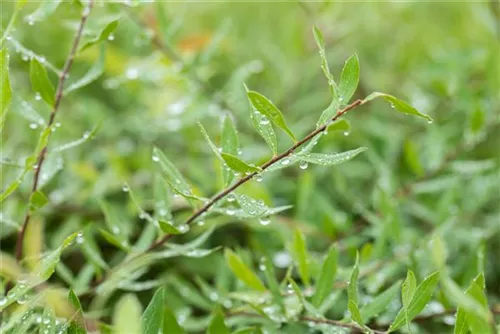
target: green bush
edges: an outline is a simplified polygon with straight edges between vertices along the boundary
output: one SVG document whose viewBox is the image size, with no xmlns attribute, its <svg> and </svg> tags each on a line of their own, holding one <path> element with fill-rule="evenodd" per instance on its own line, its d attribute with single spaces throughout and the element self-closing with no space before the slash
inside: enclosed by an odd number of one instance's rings
<svg viewBox="0 0 500 334">
<path fill-rule="evenodd" d="M 5 333 L 310 333 L 497 333 L 500 310 L 500 214 L 499 133 L 500 89 L 500 3 L 342 3 L 318 2 L 234 3 L 86 0 L 34 2 L 2 2 L 0 130 L 1 134 L 1 190 L 0 332 Z"/>
</svg>

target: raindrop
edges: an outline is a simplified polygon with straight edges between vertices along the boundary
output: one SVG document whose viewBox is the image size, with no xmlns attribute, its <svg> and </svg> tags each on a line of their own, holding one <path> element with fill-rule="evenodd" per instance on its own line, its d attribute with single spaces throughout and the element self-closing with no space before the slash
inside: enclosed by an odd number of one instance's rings
<svg viewBox="0 0 500 334">
<path fill-rule="evenodd" d="M 60 122 L 56 122 L 55 125 L 56 129 L 57 128 L 61 127 L 61 123 Z"/>
<path fill-rule="evenodd" d="M 232 302 L 230 300 L 226 300 L 223 302 L 223 306 L 226 308 L 231 308 L 232 306 Z"/>
<path fill-rule="evenodd" d="M 222 147 L 218 147 L 220 148 L 217 148 L 217 151 L 220 153 L 222 153 L 223 150 Z"/>
<path fill-rule="evenodd" d="M 391 108 L 395 108 L 395 106 L 392 102 L 391 104 Z"/>
<path fill-rule="evenodd" d="M 3 297 L 1 297 L 0 300 L 0 306 L 3 306 L 7 304 L 7 298 Z"/>
<path fill-rule="evenodd" d="M 261 174 L 256 174 L 254 177 L 255 181 L 260 182 L 262 182 L 263 178 Z"/>
<path fill-rule="evenodd" d="M 433 122 L 432 118 L 431 120 L 430 118 L 428 121 L 428 124 L 432 124 Z"/>
<path fill-rule="evenodd" d="M 198 220 L 197 223 L 198 226 L 204 226 L 205 224 L 206 223 L 202 220 Z"/>
<path fill-rule="evenodd" d="M 243 152 L 240 148 L 237 153 L 239 156 L 243 155 Z"/>
<path fill-rule="evenodd" d="M 129 190 L 129 188 L 127 184 L 124 184 L 122 187 L 122 191 L 124 192 L 128 192 Z"/>
<path fill-rule="evenodd" d="M 43 324 L 47 324 L 46 325 L 50 323 L 50 319 L 51 318 L 47 317 L 43 319 Z"/>
<path fill-rule="evenodd" d="M 24 295 L 20 297 L 17 301 L 18 304 L 22 305 L 26 303 L 27 303 L 28 299 L 26 295 Z"/>
<path fill-rule="evenodd" d="M 134 80 L 138 78 L 139 74 L 139 73 L 138 69 L 134 68 L 128 68 L 126 72 L 126 77 L 130 80 Z"/>
<path fill-rule="evenodd" d="M 266 270 L 266 267 L 264 263 L 261 263 L 259 266 L 259 270 L 264 271 Z"/>
<path fill-rule="evenodd" d="M 345 136 L 349 136 L 350 132 L 349 134 L 349 131 L 344 131 L 343 134 Z"/>
<path fill-rule="evenodd" d="M 115 38 L 114 34 L 110 34 L 108 37 L 109 42 L 110 41 L 113 41 Z"/>
<path fill-rule="evenodd" d="M 157 155 L 153 155 L 152 158 L 152 159 L 154 162 L 158 162 L 159 161 L 159 157 Z"/>
<path fill-rule="evenodd" d="M 178 230 L 182 233 L 186 233 L 189 229 L 189 226 L 185 224 L 178 226 Z"/>
<path fill-rule="evenodd" d="M 83 233 L 82 234 L 81 232 L 77 234 L 76 241 L 77 244 L 83 244 L 84 240 Z"/>
<path fill-rule="evenodd" d="M 39 324 L 42 322 L 42 317 L 40 315 L 36 315 L 35 320 L 36 323 Z"/>
<path fill-rule="evenodd" d="M 208 297 L 209 297 L 210 300 L 215 301 L 218 299 L 218 294 L 215 292 L 211 292 Z"/>
<path fill-rule="evenodd" d="M 291 264 L 292 260 L 292 259 L 289 253 L 285 251 L 279 251 L 281 252 L 277 252 L 273 257 L 273 263 L 279 268 L 286 268 Z"/>
<path fill-rule="evenodd" d="M 159 211 L 159 215 L 162 216 L 166 216 L 167 214 L 167 210 L 165 209 L 160 209 Z"/>
<path fill-rule="evenodd" d="M 22 58 L 23 61 L 28 61 L 29 59 L 28 55 L 24 55 L 24 53 L 21 58 Z"/>
<path fill-rule="evenodd" d="M 36 92 L 35 96 L 35 100 L 40 101 L 41 100 L 41 96 L 40 93 Z"/>
<path fill-rule="evenodd" d="M 231 216 L 235 214 L 235 210 L 232 208 L 228 208 L 226 212 L 227 214 Z"/>
<path fill-rule="evenodd" d="M 142 211 L 141 211 L 138 216 L 139 216 L 140 219 L 146 219 L 147 215 L 146 212 Z"/>
<path fill-rule="evenodd" d="M 287 287 L 287 293 L 292 293 L 293 292 L 293 288 L 291 284 L 288 284 Z"/>
<path fill-rule="evenodd" d="M 84 131 L 83 138 L 86 139 L 90 137 L 90 132 L 86 131 L 85 133 Z"/>
<path fill-rule="evenodd" d="M 271 221 L 269 217 L 268 216 L 264 216 L 259 219 L 259 223 L 264 226 L 269 225 Z"/>
<path fill-rule="evenodd" d="M 6 35 L 6 40 L 9 41 L 13 38 L 9 35 L 7 37 Z"/>
<path fill-rule="evenodd" d="M 263 117 L 260 122 L 261 125 L 266 125 L 270 123 L 270 122 L 267 118 Z"/>
<path fill-rule="evenodd" d="M 38 128 L 38 124 L 36 123 L 30 123 L 29 127 L 31 128 L 29 129 L 33 129 L 33 130 Z"/>
<path fill-rule="evenodd" d="M 241 174 L 237 172 L 236 172 L 235 171 L 234 176 L 237 178 L 241 176 Z"/>
<path fill-rule="evenodd" d="M 285 158 L 282 162 L 282 165 L 288 165 L 290 163 L 290 159 L 289 158 Z"/>
<path fill-rule="evenodd" d="M 300 169 L 304 170 L 308 168 L 308 162 L 306 161 L 301 161 L 299 165 Z"/>
<path fill-rule="evenodd" d="M 38 169 L 38 165 L 36 163 L 34 166 L 33 164 L 33 169 L 36 170 Z"/>
<path fill-rule="evenodd" d="M 112 231 L 114 234 L 118 234 L 120 231 L 119 227 L 115 225 L 116 226 L 112 226 Z"/>
<path fill-rule="evenodd" d="M 26 17 L 26 22 L 27 20 L 28 25 L 32 26 L 34 25 L 34 21 L 32 16 L 30 15 Z"/>
<path fill-rule="evenodd" d="M 46 58 L 43 56 L 42 55 L 39 59 L 39 61 L 41 64 L 45 64 L 46 62 Z"/>
<path fill-rule="evenodd" d="M 230 202 L 234 202 L 236 198 L 235 198 L 234 194 L 229 194 L 227 197 L 227 201 Z"/>
</svg>

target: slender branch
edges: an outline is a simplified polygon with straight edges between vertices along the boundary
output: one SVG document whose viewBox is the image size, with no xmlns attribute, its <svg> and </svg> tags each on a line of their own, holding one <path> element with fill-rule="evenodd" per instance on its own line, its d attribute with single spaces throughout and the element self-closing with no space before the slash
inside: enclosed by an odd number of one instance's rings
<svg viewBox="0 0 500 334">
<path fill-rule="evenodd" d="M 62 72 L 59 78 L 58 84 L 55 95 L 55 101 L 45 130 L 51 128 L 54 122 L 56 114 L 58 110 L 63 97 L 63 92 L 64 84 L 68 76 L 74 61 L 87 19 L 94 5 L 94 0 L 89 0 L 87 7 L 83 10 L 79 26 L 70 51 Z M 29 224 L 31 217 L 30 209 L 28 208 L 26 212 L 23 224 L 17 238 L 16 247 L 16 258 L 18 262 L 22 260 L 23 244 L 25 232 Z M 37 191 L 42 168 L 45 160 L 48 144 L 48 140 L 38 156 L 37 159 L 31 194 Z"/>
<path fill-rule="evenodd" d="M 274 157 L 262 165 L 261 164 L 259 172 L 253 172 L 241 178 L 232 185 L 216 195 L 203 206 L 192 214 L 185 222 L 186 225 L 190 225 L 200 216 L 206 212 L 217 202 L 250 180 L 255 176 L 293 153 L 297 149 L 309 141 L 317 135 L 325 131 L 330 122 L 327 123 L 317 128 L 311 132 L 302 139 L 298 141 L 286 151 Z M 364 103 L 364 100 L 358 99 L 344 108 L 337 111 L 337 113 L 329 120 L 332 122 L 336 120 L 350 110 Z M 147 251 L 150 251 L 162 245 L 170 239 L 174 235 L 167 235 L 153 243 Z"/>
</svg>

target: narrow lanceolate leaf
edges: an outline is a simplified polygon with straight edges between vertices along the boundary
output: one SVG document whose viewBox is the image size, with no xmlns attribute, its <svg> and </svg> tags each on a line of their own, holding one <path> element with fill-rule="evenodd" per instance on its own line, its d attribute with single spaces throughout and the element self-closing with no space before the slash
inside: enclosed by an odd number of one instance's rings
<svg viewBox="0 0 500 334">
<path fill-rule="evenodd" d="M 163 333 L 176 334 L 184 334 L 185 332 L 178 322 L 175 315 L 171 309 L 167 307 L 164 307 L 163 331 Z"/>
<path fill-rule="evenodd" d="M 82 307 L 79 299 L 73 290 L 69 290 L 68 299 L 75 309 L 75 313 L 70 322 L 68 330 L 68 334 L 85 334 L 87 333 L 84 321 Z"/>
<path fill-rule="evenodd" d="M 135 295 L 131 294 L 126 294 L 120 299 L 116 305 L 114 312 L 113 319 L 113 326 L 116 333 L 142 334 L 141 325 L 141 319 L 142 307 L 139 301 Z"/>
<path fill-rule="evenodd" d="M 414 295 L 417 288 L 416 278 L 414 274 L 411 270 L 408 270 L 406 279 L 405 280 L 402 285 L 402 299 L 403 307 L 408 307 L 408 306 L 413 298 Z"/>
<path fill-rule="evenodd" d="M 12 92 L 10 84 L 9 75 L 9 57 L 8 52 L 6 48 L 2 48 L 0 51 L 0 113 L 0 132 L 2 131 L 3 125 L 7 110 L 11 102 L 12 98 Z"/>
<path fill-rule="evenodd" d="M 242 173 L 259 172 L 261 168 L 248 164 L 242 160 L 235 156 L 222 152 L 221 156 L 229 168 L 233 170 L 238 173 Z"/>
<path fill-rule="evenodd" d="M 33 91 L 38 94 L 40 94 L 41 98 L 46 102 L 52 107 L 54 105 L 55 97 L 55 89 L 48 77 L 47 72 L 41 63 L 33 57 L 30 64 L 30 79 Z"/>
<path fill-rule="evenodd" d="M 100 50 L 99 57 L 89 70 L 83 77 L 72 83 L 65 89 L 64 94 L 66 95 L 76 90 L 88 85 L 99 78 L 102 74 L 104 70 L 105 54 L 105 46 L 103 45 Z"/>
<path fill-rule="evenodd" d="M 263 270 L 265 275 L 266 281 L 269 288 L 273 297 L 274 304 L 281 306 L 279 307 L 284 311 L 283 297 L 282 297 L 279 284 L 276 278 L 275 269 L 274 271 L 273 263 L 268 256 L 264 256 L 261 265 L 263 266 Z"/>
<path fill-rule="evenodd" d="M 43 320 L 41 324 L 40 323 L 39 333 L 48 334 L 55 334 L 57 329 L 56 322 L 53 311 L 51 307 L 45 307 L 42 317 Z"/>
<path fill-rule="evenodd" d="M 339 103 L 338 99 L 333 99 L 329 106 L 323 111 L 317 123 L 318 127 L 328 122 L 337 112 L 340 106 L 340 101 Z"/>
<path fill-rule="evenodd" d="M 224 321 L 224 317 L 222 312 L 218 306 L 214 312 L 213 316 L 207 330 L 207 334 L 228 334 L 230 333 L 229 329 L 225 323 Z"/>
<path fill-rule="evenodd" d="M 339 91 L 340 99 L 343 104 L 347 104 L 354 94 L 358 85 L 359 79 L 359 63 L 358 56 L 355 54 L 346 61 L 342 71 L 339 86 Z"/>
<path fill-rule="evenodd" d="M 296 229 L 294 235 L 292 243 L 292 253 L 298 265 L 298 269 L 300 276 L 302 280 L 306 285 L 310 284 L 309 256 L 307 249 L 307 246 L 305 238 L 302 232 L 298 229 Z"/>
<path fill-rule="evenodd" d="M 223 121 L 221 137 L 221 144 L 222 152 L 235 156 L 239 155 L 238 154 L 239 140 L 237 131 L 234 123 L 232 119 L 229 115 L 226 115 Z M 234 174 L 222 166 L 222 174 L 224 185 L 229 185 L 234 178 Z"/>
<path fill-rule="evenodd" d="M 411 301 L 409 302 L 408 307 L 400 310 L 395 319 L 391 325 L 388 331 L 392 331 L 396 330 L 404 325 L 407 319 L 408 323 L 410 321 L 420 313 L 432 297 L 434 291 L 437 284 L 439 280 L 439 272 L 434 272 L 422 281 L 418 286 Z"/>
<path fill-rule="evenodd" d="M 162 221 L 164 220 L 159 220 L 158 223 L 161 230 L 165 233 L 175 235 L 183 233 L 175 226 L 174 226 L 172 222 Z"/>
<path fill-rule="evenodd" d="M 210 148 L 217 158 L 223 161 L 218 148 L 217 147 L 210 138 L 208 134 L 205 129 L 201 123 L 198 123 L 198 125 L 203 136 Z"/>
<path fill-rule="evenodd" d="M 364 323 L 361 314 L 357 305 L 353 300 L 349 300 L 348 303 L 348 309 L 350 313 L 351 317 L 352 320 L 362 327 L 364 327 Z"/>
<path fill-rule="evenodd" d="M 316 284 L 315 291 L 312 297 L 312 303 L 315 307 L 319 307 L 325 299 L 332 291 L 334 281 L 336 276 L 337 268 L 337 262 L 338 254 L 335 246 L 331 246 L 323 262 L 319 278 Z"/>
<path fill-rule="evenodd" d="M 391 302 L 396 299 L 399 292 L 401 282 L 398 281 L 389 288 L 376 297 L 371 301 L 360 309 L 361 316 L 364 322 L 368 322 L 373 317 L 377 316 L 384 311 Z"/>
<path fill-rule="evenodd" d="M 356 256 L 356 260 L 353 269 L 351 273 L 347 291 L 348 293 L 348 299 L 349 301 L 353 301 L 357 306 L 358 302 L 358 288 L 359 266 L 359 255 L 357 252 Z"/>
<path fill-rule="evenodd" d="M 374 92 L 365 98 L 363 102 L 364 103 L 368 102 L 376 98 L 381 97 L 390 103 L 393 108 L 400 112 L 405 114 L 418 116 L 426 119 L 430 122 L 432 122 L 432 118 L 425 114 L 421 113 L 416 109 L 406 102 L 388 94 L 378 92 Z"/>
<path fill-rule="evenodd" d="M 26 15 L 26 20 L 30 22 L 37 22 L 41 21 L 45 19 L 55 12 L 57 8 L 62 1 L 63 0 L 54 0 L 50 1 L 47 1 L 41 2 L 40 6 L 32 13 L 27 16 Z"/>
<path fill-rule="evenodd" d="M 42 256 L 43 249 L 45 241 L 44 238 L 44 221 L 37 219 L 33 217 L 30 224 L 27 225 L 25 232 L 23 244 L 23 253 L 25 264 L 30 270 L 33 270 Z M 2 266 L 4 265 L 2 262 Z M 2 260 L 3 263 L 3 257 Z"/>
<path fill-rule="evenodd" d="M 277 139 L 272 125 L 269 119 L 258 111 L 252 105 L 250 113 L 250 117 L 255 128 L 259 134 L 265 141 L 272 151 L 273 155 L 277 155 Z M 245 85 L 245 88 L 248 93 L 248 89 Z"/>
<path fill-rule="evenodd" d="M 49 201 L 47 197 L 41 191 L 37 190 L 31 194 L 29 204 L 30 211 L 35 211 L 41 208 L 46 205 Z"/>
<path fill-rule="evenodd" d="M 98 35 L 84 43 L 80 49 L 80 51 L 82 51 L 90 47 L 108 39 L 109 39 L 118 26 L 119 20 L 114 20 L 107 24 L 102 31 Z"/>
<path fill-rule="evenodd" d="M 331 123 L 327 128 L 328 132 L 333 131 L 343 131 L 346 136 L 349 132 L 351 128 L 350 122 L 349 121 L 344 119 L 341 119 Z"/>
<path fill-rule="evenodd" d="M 329 166 L 339 164 L 350 160 L 368 148 L 363 147 L 359 147 L 361 148 L 340 153 L 328 154 L 314 153 L 302 154 L 298 155 L 299 159 L 306 162 L 325 166 Z"/>
<path fill-rule="evenodd" d="M 330 71 L 327 59 L 326 57 L 325 44 L 323 36 L 321 32 L 317 27 L 313 27 L 313 33 L 316 43 L 318 47 L 321 60 L 321 67 L 325 76 L 327 79 L 334 101 L 338 101 L 338 94 L 336 85 L 333 76 Z"/>
<path fill-rule="evenodd" d="M 143 334 L 157 334 L 162 329 L 163 325 L 164 303 L 164 288 L 162 287 L 156 291 L 153 297 L 141 317 L 141 325 Z"/>
<path fill-rule="evenodd" d="M 153 160 L 158 162 L 159 165 L 165 176 L 167 181 L 173 189 L 180 193 L 180 194 L 190 196 L 192 193 L 191 188 L 187 182 L 179 171 L 175 166 L 156 146 L 153 150 Z"/>
<path fill-rule="evenodd" d="M 235 276 L 248 286 L 256 290 L 261 291 L 267 290 L 259 278 L 241 259 L 237 254 L 230 250 L 226 248 L 224 256 L 225 255 L 226 262 L 231 270 Z"/>
<path fill-rule="evenodd" d="M 249 91 L 247 94 L 250 101 L 254 108 L 259 112 L 265 116 L 278 127 L 282 129 L 286 133 L 295 141 L 297 140 L 294 135 L 287 125 L 283 116 L 281 112 L 273 103 L 260 93 L 253 91 Z"/>
<path fill-rule="evenodd" d="M 77 237 L 78 233 L 73 233 L 64 240 L 62 245 L 55 250 L 51 252 L 40 261 L 34 271 L 37 277 L 43 281 L 49 279 L 53 273 L 57 264 L 59 263 L 61 254 L 68 246 L 72 244 Z"/>
</svg>

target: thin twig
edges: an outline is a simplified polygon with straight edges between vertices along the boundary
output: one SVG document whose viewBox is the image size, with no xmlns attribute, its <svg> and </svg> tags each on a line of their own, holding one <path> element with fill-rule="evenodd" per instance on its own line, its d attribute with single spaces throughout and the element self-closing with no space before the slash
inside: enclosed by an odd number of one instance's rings
<svg viewBox="0 0 500 334">
<path fill-rule="evenodd" d="M 71 49 L 61 74 L 59 77 L 58 85 L 56 91 L 54 105 L 45 130 L 50 129 L 54 123 L 55 117 L 63 97 L 63 92 L 64 84 L 68 76 L 74 61 L 83 32 L 84 27 L 87 21 L 89 15 L 94 5 L 94 0 L 89 0 L 88 5 L 83 11 L 78 29 Z M 16 244 L 16 258 L 19 263 L 22 258 L 24 235 L 31 218 L 31 213 L 29 207 L 26 212 L 24 221 L 18 236 Z M 38 155 L 37 160 L 31 193 L 33 194 L 37 190 L 42 168 L 46 156 L 48 144 L 48 139 L 47 142 Z"/>
<path fill-rule="evenodd" d="M 232 185 L 216 195 L 203 206 L 192 214 L 185 222 L 186 225 L 190 225 L 200 216 L 206 212 L 217 202 L 250 180 L 258 174 L 290 155 L 297 149 L 309 141 L 317 135 L 325 131 L 328 125 L 328 123 L 315 129 L 302 139 L 298 141 L 286 151 L 274 157 L 262 165 L 261 164 L 259 172 L 253 172 L 241 178 Z M 344 108 L 337 111 L 337 112 L 331 119 L 332 122 L 336 120 L 350 110 L 364 103 L 364 100 L 358 99 Z M 150 251 L 162 245 L 170 239 L 174 235 L 166 235 L 151 245 L 147 251 Z"/>
</svg>

